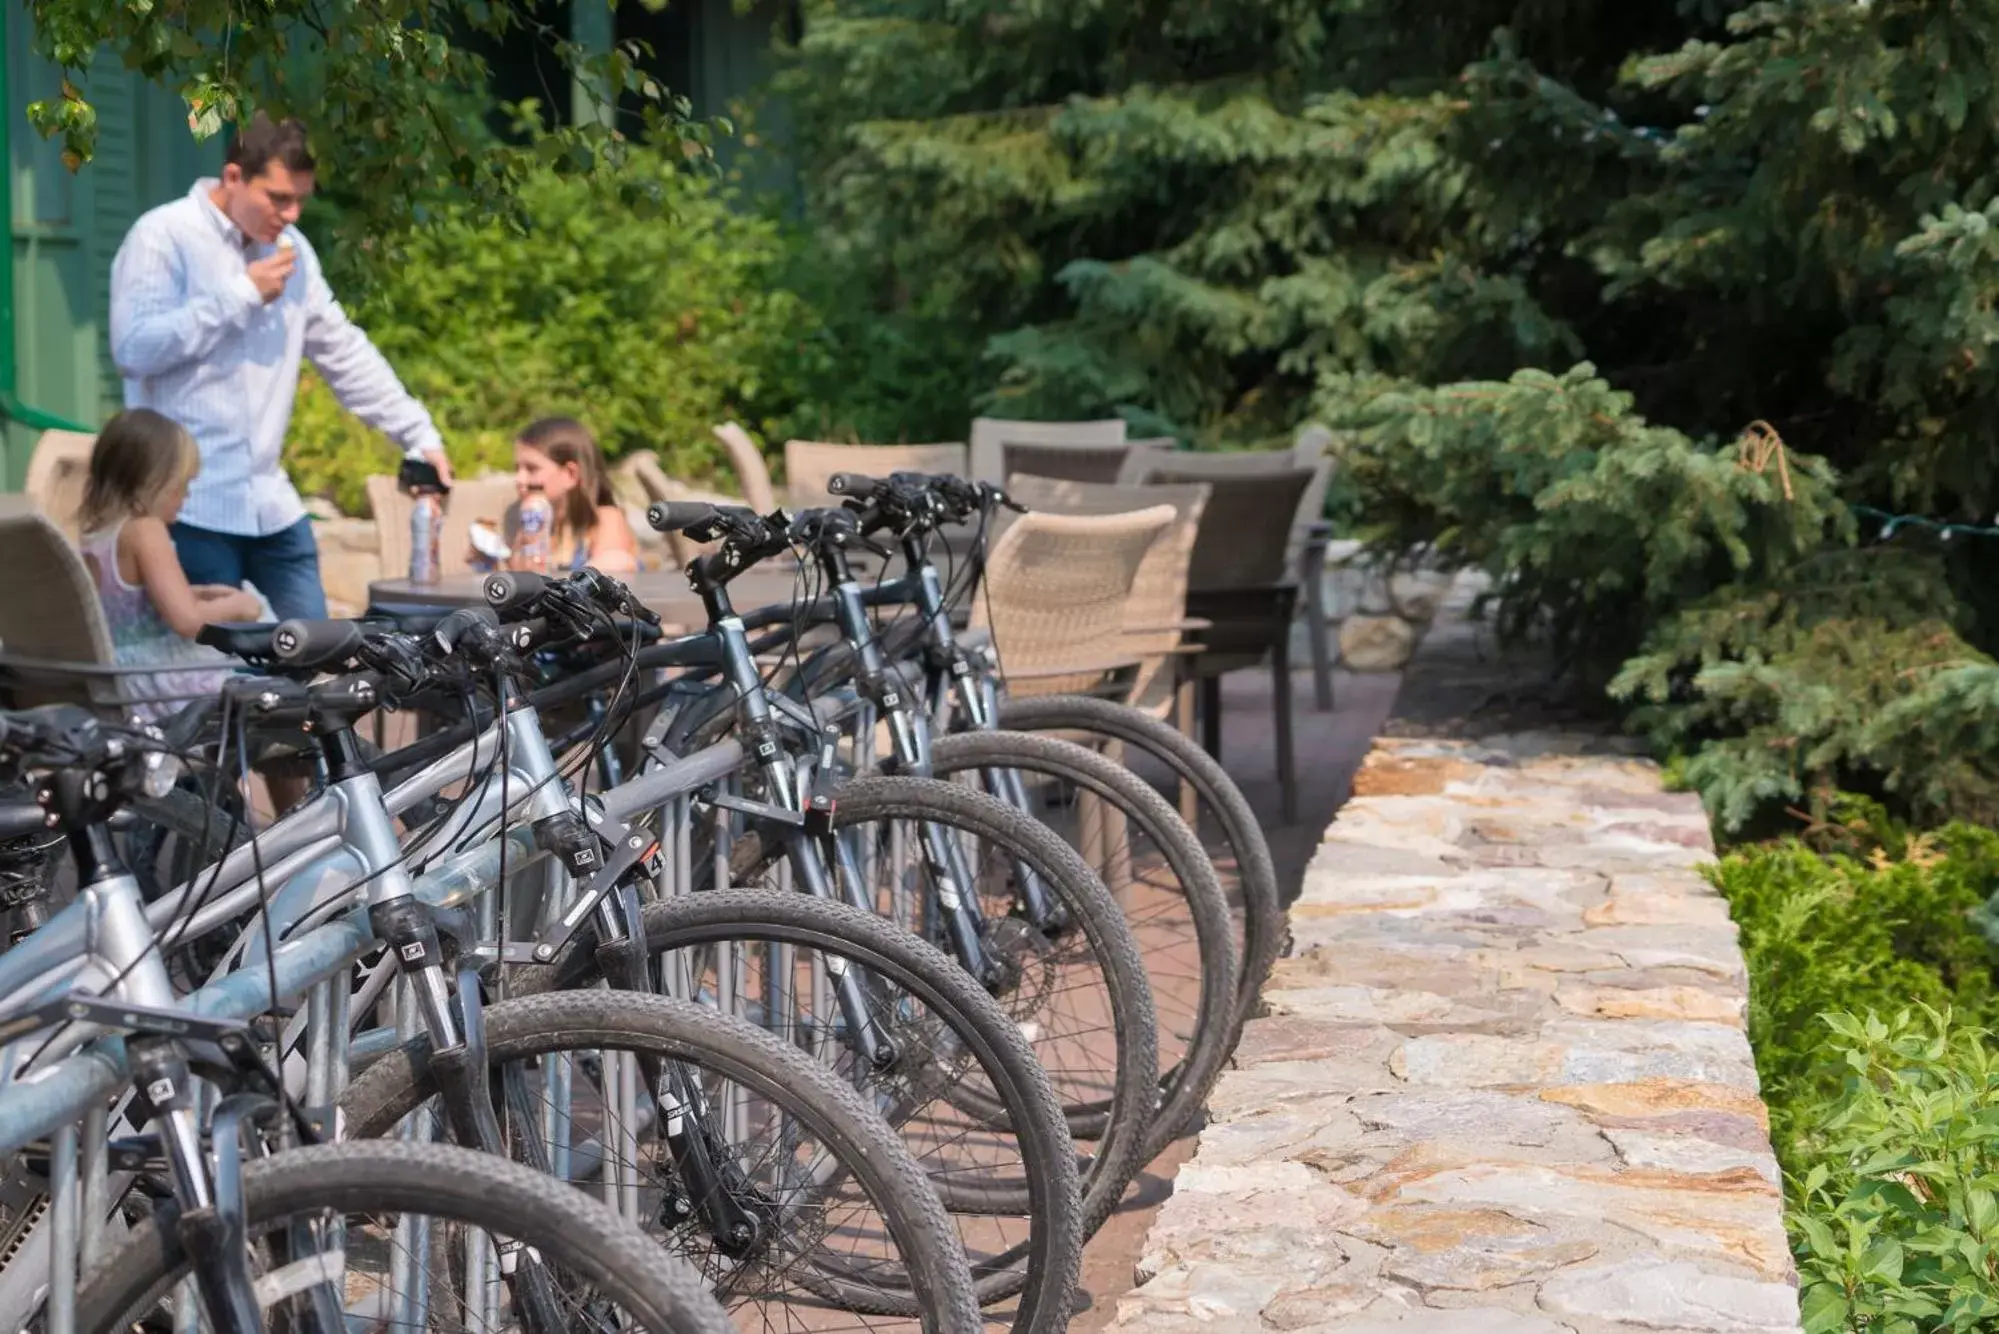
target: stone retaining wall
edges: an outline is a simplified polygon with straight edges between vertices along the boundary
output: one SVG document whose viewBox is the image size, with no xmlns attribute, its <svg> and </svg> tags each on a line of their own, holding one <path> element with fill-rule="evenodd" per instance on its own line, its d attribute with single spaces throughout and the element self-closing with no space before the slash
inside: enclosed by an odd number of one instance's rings
<svg viewBox="0 0 1999 1334">
<path fill-rule="evenodd" d="M 1134 1331 L 1549 1334 L 1631 1330 L 1790 1334 L 1798 1328 L 1796 1293 L 1766 1119 L 1743 1026 L 1745 971 L 1725 905 L 1697 870 L 1713 854 L 1697 799 L 1663 792 L 1653 765 L 1588 751 L 1602 742 L 1539 734 L 1465 741 L 1379 741 L 1312 864 L 1290 919 L 1295 945 L 1266 986 L 1267 1017 L 1253 1020 L 1211 1101 L 1210 1121 L 1152 1228 L 1136 1281 L 1111 1328 Z"/>
</svg>

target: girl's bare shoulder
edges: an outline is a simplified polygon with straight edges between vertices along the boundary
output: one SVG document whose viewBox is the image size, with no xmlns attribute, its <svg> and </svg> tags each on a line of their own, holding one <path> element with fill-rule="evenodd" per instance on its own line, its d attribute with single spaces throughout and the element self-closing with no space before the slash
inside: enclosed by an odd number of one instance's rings
<svg viewBox="0 0 1999 1334">
<path fill-rule="evenodd" d="M 122 550 L 137 552 L 172 548 L 171 534 L 166 523 L 153 515 L 136 515 L 124 521 L 119 530 L 119 545 Z"/>
</svg>

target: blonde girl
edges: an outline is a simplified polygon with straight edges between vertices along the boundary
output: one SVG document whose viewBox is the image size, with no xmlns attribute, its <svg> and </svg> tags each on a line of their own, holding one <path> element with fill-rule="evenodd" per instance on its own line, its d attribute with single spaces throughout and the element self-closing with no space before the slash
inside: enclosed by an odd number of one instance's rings
<svg viewBox="0 0 1999 1334">
<path fill-rule="evenodd" d="M 168 532 L 201 462 L 194 440 L 178 424 L 150 409 L 122 411 L 105 424 L 95 441 L 80 521 L 82 553 L 94 576 L 119 666 L 162 666 L 163 671 L 126 678 L 136 715 L 149 721 L 173 712 L 188 699 L 217 693 L 234 660 L 192 642 L 204 624 L 266 619 L 263 599 L 242 588 L 189 584 Z"/>
</svg>

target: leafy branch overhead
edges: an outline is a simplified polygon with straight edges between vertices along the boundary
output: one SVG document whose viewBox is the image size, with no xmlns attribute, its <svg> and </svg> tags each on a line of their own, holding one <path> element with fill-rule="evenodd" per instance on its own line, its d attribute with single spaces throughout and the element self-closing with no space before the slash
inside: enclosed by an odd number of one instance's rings
<svg viewBox="0 0 1999 1334">
<path fill-rule="evenodd" d="M 644 49 L 628 42 L 607 51 L 586 50 L 529 4 L 467 0 L 384 0 L 361 7 L 322 0 L 271 0 L 246 6 L 237 0 L 29 0 L 37 50 L 66 72 L 60 97 L 30 104 L 28 119 L 43 136 L 61 138 L 64 162 L 78 170 L 94 155 L 98 120 L 88 95 L 90 70 L 98 61 L 113 60 L 180 94 L 196 137 L 209 138 L 258 109 L 307 121 L 353 238 L 398 236 L 430 206 L 454 199 L 506 206 L 537 166 L 584 174 L 615 172 L 634 138 L 681 144 L 697 155 L 705 151 L 706 129 L 687 122 L 689 104 L 643 70 Z M 506 41 L 530 43 L 564 71 L 564 85 L 547 91 L 551 99 L 570 97 L 569 79 L 580 81 L 600 114 L 551 125 L 532 102 L 500 113 L 490 106 L 489 53 Z M 524 138 L 502 134 L 508 113 L 544 131 Z"/>
</svg>

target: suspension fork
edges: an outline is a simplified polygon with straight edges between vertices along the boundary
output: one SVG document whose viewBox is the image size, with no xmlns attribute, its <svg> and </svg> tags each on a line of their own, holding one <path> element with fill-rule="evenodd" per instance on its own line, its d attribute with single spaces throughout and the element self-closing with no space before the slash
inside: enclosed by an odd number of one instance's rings
<svg viewBox="0 0 1999 1334">
<path fill-rule="evenodd" d="M 785 852 L 797 886 L 809 896 L 827 900 L 841 900 L 872 914 L 877 912 L 849 848 L 831 829 L 832 803 L 820 797 L 810 804 L 804 824 L 787 829 Z M 870 1007 L 868 978 L 864 970 L 831 966 L 833 991 L 852 1040 L 864 1060 L 876 1071 L 892 1068 L 900 1056 L 894 1044 L 880 1029 Z M 783 791 L 784 805 L 788 810 L 797 806 L 791 790 Z M 788 790 L 794 786 L 795 776 L 786 771 L 783 777 Z M 838 876 L 827 858 L 827 848 L 832 847 Z"/>
<path fill-rule="evenodd" d="M 889 724 L 897 771 L 921 778 L 932 776 L 927 734 L 920 714 L 885 659 L 843 549 L 833 547 L 824 552 L 824 562 L 835 586 L 834 600 L 838 622 L 857 654 L 856 687 Z M 927 821 L 919 823 L 919 836 L 936 912 L 950 947 L 962 967 L 988 989 L 1000 985 L 1005 971 L 986 949 L 986 925 L 977 899 L 975 879 L 958 842 L 942 827 Z M 934 599 L 941 606 L 941 592 L 936 591 L 934 570 L 923 564 L 919 602 Z M 841 854 L 840 869 L 861 892 L 865 892 L 850 848 Z"/>
<path fill-rule="evenodd" d="M 751 1191 L 733 1160 L 716 1149 L 727 1141 L 712 1133 L 712 1115 L 694 1074 L 682 1064 L 644 1054 L 634 1054 L 655 1116 L 654 1123 L 684 1186 L 682 1198 L 668 1202 L 674 1216 L 662 1222 L 677 1222 L 697 1214 L 719 1248 L 729 1255 L 746 1254 L 758 1244 L 765 1228 L 761 1218 L 741 1202 Z M 651 995 L 656 991 L 636 887 L 626 883 L 600 901 L 596 911 L 597 946 L 595 951 L 600 973 L 613 989 Z M 613 1149 L 604 1130 L 606 1159 Z"/>
<path fill-rule="evenodd" d="M 242 1212 L 218 1210 L 215 1178 L 204 1155 L 200 1096 L 184 1048 L 175 1038 L 145 1033 L 126 1042 L 141 1121 L 156 1123 L 181 1208 L 178 1226 L 194 1257 L 196 1288 L 220 1334 L 261 1334 L 264 1328 L 242 1245 L 217 1245 L 227 1232 L 241 1238 Z M 143 911 L 143 893 L 105 825 L 94 822 L 67 833 L 82 897 L 92 905 L 93 948 L 122 972 L 124 999 L 131 1004 L 170 1009 L 179 1003 Z M 57 1200 L 74 1215 L 80 1208 L 75 1155 L 77 1130 L 67 1128 L 59 1134 L 50 1176 Z M 51 1264 L 69 1267 L 66 1274 L 51 1274 L 51 1315 L 56 1314 L 58 1284 L 72 1307 L 61 1314 L 72 1318 L 77 1246 L 60 1237 L 51 1248 Z"/>
<path fill-rule="evenodd" d="M 737 694 L 738 728 L 765 781 L 766 815 L 785 830 L 785 851 L 797 885 L 810 896 L 833 900 L 842 896 L 824 853 L 824 840 L 832 839 L 830 798 L 816 795 L 807 801 L 791 758 L 780 744 L 776 719 L 750 652 L 743 624 L 730 607 L 725 586 L 703 589 L 711 624 L 722 636 L 725 675 Z M 897 1051 L 872 1020 L 863 972 L 849 968 L 834 975 L 835 995 L 849 1030 L 864 1059 L 876 1070 L 888 1069 L 897 1059 Z M 864 911 L 876 912 L 859 877 L 849 877 L 845 884 L 845 900 Z"/>
<path fill-rule="evenodd" d="M 926 563 L 922 566 L 918 583 L 918 606 L 929 628 L 926 656 L 934 667 L 933 676 L 948 675 L 960 717 L 975 731 L 997 731 L 997 690 L 989 675 L 975 665 L 969 652 L 956 641 L 935 569 Z M 1058 935 L 1070 925 L 1069 914 L 1034 868 L 1015 857 L 1012 866 L 1020 894 L 1022 912 L 1029 924 L 1045 935 Z M 982 770 L 982 781 L 989 795 L 1034 819 L 1018 770 Z"/>
<path fill-rule="evenodd" d="M 507 1149 L 493 1101 L 477 974 L 471 967 L 461 972 L 458 998 L 465 1020 L 462 1028 L 451 1011 L 451 995 L 436 924 L 414 895 L 393 824 L 382 801 L 378 779 L 368 770 L 350 731 L 343 729 L 323 735 L 321 748 L 332 781 L 343 791 L 345 836 L 376 876 L 368 902 L 371 929 L 394 953 L 430 1045 L 430 1064 L 452 1134 L 459 1144 L 504 1156 Z M 565 1326 L 552 1275 L 530 1247 L 501 1246 L 501 1267 L 526 1327 L 537 1334 L 558 1334 Z M 425 1284 L 413 1274 L 412 1299 L 421 1304 Z M 513 702 L 502 698 L 503 712 Z"/>
<path fill-rule="evenodd" d="M 203 1151 L 199 1095 L 185 1053 L 173 1039 L 136 1038 L 127 1043 L 134 1082 L 149 1119 L 157 1126 L 180 1206 L 176 1227 L 192 1262 L 197 1291 L 219 1334 L 262 1334 L 265 1325 L 248 1275 L 243 1216 L 239 1200 L 223 1199 Z M 224 1154 L 224 1167 L 233 1171 L 236 1157 Z"/>
<path fill-rule="evenodd" d="M 1004 974 L 998 963 L 985 948 L 986 924 L 976 893 L 976 879 L 959 842 L 942 826 L 923 820 L 918 827 L 935 910 L 952 950 L 965 970 L 987 987 L 997 986 Z M 905 691 L 887 682 L 885 670 L 864 671 L 858 686 L 889 724 L 896 771 L 917 777 L 932 777 L 927 734 Z M 860 883 L 849 849 L 842 860 L 842 870 Z"/>
<path fill-rule="evenodd" d="M 489 1055 L 484 1033 L 481 988 L 476 968 L 467 965 L 459 971 L 457 994 L 463 1025 L 453 1016 L 438 930 L 426 909 L 408 894 L 370 904 L 370 922 L 376 936 L 386 942 L 398 960 L 430 1044 L 429 1062 L 452 1135 L 458 1143 L 505 1157 L 507 1148 L 492 1093 Z M 501 1269 L 528 1328 L 539 1334 L 557 1334 L 566 1327 L 552 1275 L 531 1248 L 501 1247 Z"/>
</svg>

